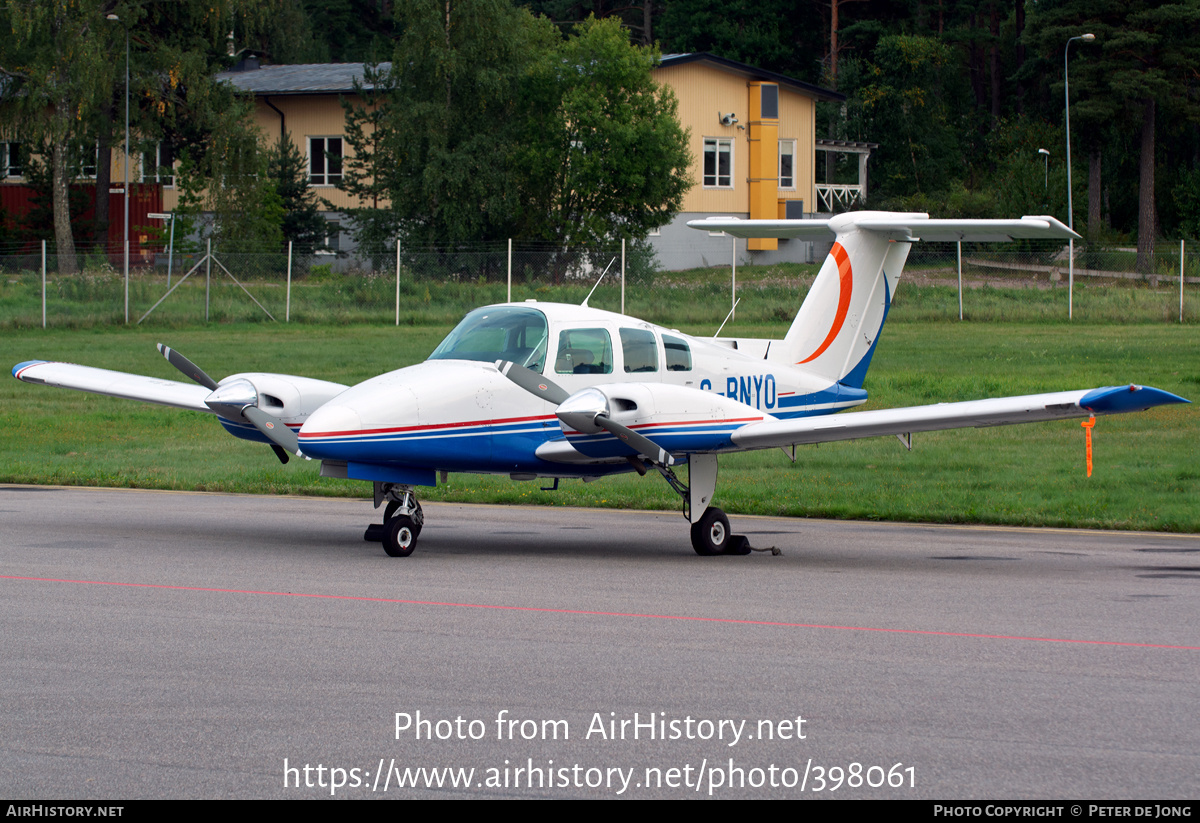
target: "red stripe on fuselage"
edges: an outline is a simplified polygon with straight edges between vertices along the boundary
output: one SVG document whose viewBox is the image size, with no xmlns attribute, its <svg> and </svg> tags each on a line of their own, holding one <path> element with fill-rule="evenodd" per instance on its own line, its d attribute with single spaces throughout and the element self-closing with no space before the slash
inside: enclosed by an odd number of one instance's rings
<svg viewBox="0 0 1200 823">
<path fill-rule="evenodd" d="M 840 243 L 834 242 L 830 254 L 834 259 L 838 268 L 840 291 L 837 311 L 831 328 L 826 338 L 813 354 L 798 363 L 802 364 L 810 362 L 822 354 L 838 336 L 847 315 L 852 293 L 853 276 L 849 256 Z"/>
<path fill-rule="evenodd" d="M 399 427 L 331 432 L 307 433 L 300 432 L 300 437 L 315 438 L 399 433 L 440 429 L 446 429 L 492 425 L 502 425 L 541 420 L 556 420 L 554 415 L 538 415 L 536 416 L 490 420 L 481 420 L 451 423 L 434 424 L 421 426 Z"/>
</svg>

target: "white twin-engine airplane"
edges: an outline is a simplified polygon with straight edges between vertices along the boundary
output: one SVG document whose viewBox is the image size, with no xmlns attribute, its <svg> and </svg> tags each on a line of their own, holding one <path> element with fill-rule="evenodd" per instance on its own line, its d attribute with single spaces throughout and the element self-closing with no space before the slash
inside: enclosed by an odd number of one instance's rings
<svg viewBox="0 0 1200 823">
<path fill-rule="evenodd" d="M 710 505 L 716 485 L 718 454 L 883 435 L 911 436 L 911 432 L 1019 423 L 1128 412 L 1187 400 L 1155 388 L 1130 385 L 894 409 L 833 414 L 867 401 L 863 383 L 912 241 L 919 240 L 995 240 L 1078 237 L 1053 217 L 1024 217 L 1018 220 L 934 220 L 923 214 L 855 212 L 823 220 L 748 220 L 709 218 L 688 225 L 735 235 L 785 238 L 834 236 L 836 241 L 784 340 L 697 338 L 614 313 L 581 306 L 527 302 L 488 306 L 471 311 L 424 362 L 350 386 L 289 375 L 246 372 L 215 381 L 176 351 L 159 344 L 161 354 L 199 386 L 63 363 L 27 361 L 12 369 L 19 380 L 209 412 L 234 436 L 269 444 L 284 462 L 290 453 L 321 461 L 321 475 L 371 481 L 376 507 L 387 501 L 383 523 L 369 526 L 365 538 L 381 541 L 389 556 L 409 556 L 425 522 L 413 486 L 433 485 L 448 472 L 508 474 L 518 480 L 600 477 L 620 472 L 657 470 L 681 496 L 694 550 L 701 555 L 750 552 L 745 537 L 732 534 L 725 513 Z M 674 470 L 687 463 L 686 484 Z"/>
</svg>

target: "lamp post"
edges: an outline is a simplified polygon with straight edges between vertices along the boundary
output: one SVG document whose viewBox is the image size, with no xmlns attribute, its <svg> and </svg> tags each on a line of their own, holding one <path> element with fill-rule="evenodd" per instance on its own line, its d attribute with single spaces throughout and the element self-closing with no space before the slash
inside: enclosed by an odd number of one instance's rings
<svg viewBox="0 0 1200 823">
<path fill-rule="evenodd" d="M 1047 192 L 1048 190 L 1048 163 L 1050 155 L 1049 151 L 1043 148 L 1038 148 L 1038 154 L 1043 156 L 1045 168 L 1045 180 L 1044 187 Z"/>
<path fill-rule="evenodd" d="M 130 162 L 129 139 L 130 107 L 130 51 L 128 27 L 117 14 L 108 14 L 105 19 L 121 23 L 125 33 L 125 120 L 124 143 L 124 206 L 123 233 L 124 247 L 123 251 L 125 322 L 129 324 L 129 208 Z"/>
<path fill-rule="evenodd" d="M 1069 89 L 1068 66 L 1069 46 L 1072 41 L 1094 42 L 1095 34 L 1087 33 L 1082 35 L 1069 38 L 1064 46 L 1064 85 L 1066 140 L 1066 153 L 1068 208 L 1068 227 L 1073 230 L 1073 210 L 1069 112 Z M 1073 238 L 1069 239 L 1069 319 L 1073 319 Z"/>
</svg>

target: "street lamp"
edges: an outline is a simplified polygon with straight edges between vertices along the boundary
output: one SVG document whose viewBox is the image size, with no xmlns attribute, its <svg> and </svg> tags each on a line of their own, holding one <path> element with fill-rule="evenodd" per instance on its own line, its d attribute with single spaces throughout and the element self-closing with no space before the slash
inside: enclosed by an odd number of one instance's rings
<svg viewBox="0 0 1200 823">
<path fill-rule="evenodd" d="M 1066 143 L 1066 156 L 1068 199 L 1068 227 L 1073 230 L 1073 210 L 1069 113 L 1069 91 L 1068 64 L 1069 46 L 1072 41 L 1094 42 L 1096 36 L 1091 33 L 1069 38 L 1064 46 L 1064 85 L 1065 107 Z M 1073 319 L 1073 238 L 1069 239 L 1069 319 Z"/>
<path fill-rule="evenodd" d="M 1049 151 L 1043 148 L 1038 148 L 1038 154 L 1044 157 L 1045 173 L 1045 180 L 1044 187 L 1047 192 L 1048 190 L 1048 163 L 1050 155 Z"/>
<path fill-rule="evenodd" d="M 129 29 L 117 14 L 107 14 L 106 19 L 110 21 L 120 22 L 125 31 L 125 122 L 124 145 L 124 218 L 123 222 L 124 240 L 124 282 L 125 322 L 129 323 L 129 190 L 130 183 L 129 176 L 130 161 L 129 140 L 130 105 L 130 60 Z"/>
</svg>

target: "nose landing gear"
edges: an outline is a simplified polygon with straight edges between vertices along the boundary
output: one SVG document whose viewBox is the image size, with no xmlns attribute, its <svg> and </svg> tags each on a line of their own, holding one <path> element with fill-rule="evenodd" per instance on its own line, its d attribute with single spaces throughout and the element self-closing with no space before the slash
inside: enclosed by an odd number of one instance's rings
<svg viewBox="0 0 1200 823">
<path fill-rule="evenodd" d="M 389 483 L 375 482 L 376 505 L 387 500 L 382 524 L 370 524 L 363 535 L 367 542 L 380 542 L 388 555 L 392 557 L 407 557 L 413 553 L 424 522 L 423 512 L 415 493 L 410 486 Z"/>
</svg>

